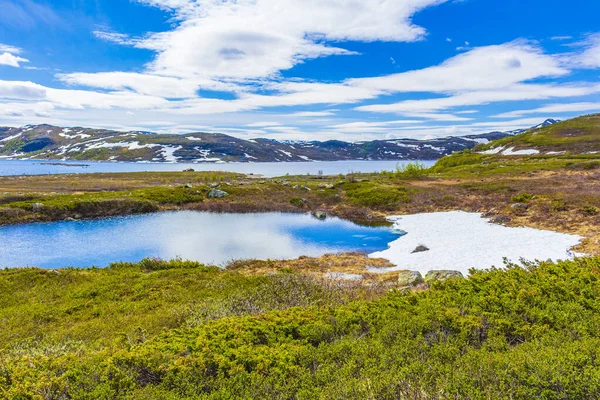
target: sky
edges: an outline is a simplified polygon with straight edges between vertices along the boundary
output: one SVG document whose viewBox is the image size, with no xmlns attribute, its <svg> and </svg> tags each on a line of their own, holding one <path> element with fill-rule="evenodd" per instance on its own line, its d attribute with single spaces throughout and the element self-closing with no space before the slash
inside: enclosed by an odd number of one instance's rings
<svg viewBox="0 0 600 400">
<path fill-rule="evenodd" d="M 423 139 L 529 127 L 549 118 L 564 119 L 600 111 L 600 2 L 587 0 L 357 0 L 0 0 L 0 127 L 46 123 L 65 127 L 76 126 L 164 133 L 219 132 L 243 138 L 263 137 L 292 140 L 362 140 L 404 138 Z"/>
</svg>

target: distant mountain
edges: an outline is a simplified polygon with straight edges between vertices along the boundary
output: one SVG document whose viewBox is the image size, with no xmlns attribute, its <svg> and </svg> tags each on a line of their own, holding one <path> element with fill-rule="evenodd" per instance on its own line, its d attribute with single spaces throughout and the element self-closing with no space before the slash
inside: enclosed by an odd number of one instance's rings
<svg viewBox="0 0 600 400">
<path fill-rule="evenodd" d="M 78 160 L 152 162 L 273 162 L 298 161 L 375 160 L 436 159 L 454 152 L 472 148 L 478 145 L 509 136 L 514 132 L 493 132 L 484 134 L 441 138 L 428 140 L 400 139 L 367 141 L 352 143 L 334 140 L 326 141 L 280 141 L 262 138 L 245 140 L 222 134 L 208 133 L 194 133 L 182 135 L 157 134 L 137 131 L 127 132 L 76 127 L 65 128 L 48 125 L 30 125 L 19 128 L 0 127 L 0 157 L 19 159 Z M 543 123 L 555 123 L 548 120 Z"/>
</svg>

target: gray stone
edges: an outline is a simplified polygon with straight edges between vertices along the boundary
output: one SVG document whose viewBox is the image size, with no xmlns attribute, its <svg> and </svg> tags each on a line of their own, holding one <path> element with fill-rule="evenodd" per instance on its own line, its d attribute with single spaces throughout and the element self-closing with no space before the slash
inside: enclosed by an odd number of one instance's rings
<svg viewBox="0 0 600 400">
<path fill-rule="evenodd" d="M 229 194 L 226 192 L 221 190 L 215 189 L 213 189 L 209 191 L 207 195 L 208 198 L 223 198 L 228 196 Z"/>
<path fill-rule="evenodd" d="M 306 186 L 305 186 L 300 187 L 304 190 L 308 191 L 312 191 L 311 190 L 310 188 Z"/>
<path fill-rule="evenodd" d="M 417 253 L 426 252 L 430 250 L 429 248 L 423 245 L 420 245 L 416 247 L 415 250 L 412 251 L 412 253 Z"/>
<path fill-rule="evenodd" d="M 323 211 L 315 211 L 313 214 L 314 217 L 320 220 L 325 220 L 327 217 L 327 213 Z"/>
<path fill-rule="evenodd" d="M 184 185 L 184 188 L 191 188 L 189 189 L 193 188 L 193 185 L 189 183 L 188 183 Z"/>
<path fill-rule="evenodd" d="M 425 277 L 425 283 L 431 284 L 436 281 L 443 282 L 452 279 L 465 279 L 462 273 L 458 271 L 446 270 L 432 270 L 427 273 Z"/>
<path fill-rule="evenodd" d="M 211 188 L 218 188 L 220 185 L 217 183 L 212 183 L 208 186 Z"/>
<path fill-rule="evenodd" d="M 35 212 L 39 212 L 43 210 L 44 209 L 44 205 L 40 203 L 35 203 L 33 204 L 32 205 L 32 210 Z"/>
<path fill-rule="evenodd" d="M 291 187 L 291 184 L 288 182 L 283 182 L 282 185 L 287 187 Z"/>
<path fill-rule="evenodd" d="M 491 224 L 492 223 L 499 224 L 505 224 L 511 222 L 511 218 L 507 216 L 503 215 L 499 215 L 490 219 Z"/>
<path fill-rule="evenodd" d="M 424 283 L 423 277 L 419 272 L 415 271 L 400 271 L 398 277 L 398 285 L 401 287 L 415 286 Z"/>
</svg>

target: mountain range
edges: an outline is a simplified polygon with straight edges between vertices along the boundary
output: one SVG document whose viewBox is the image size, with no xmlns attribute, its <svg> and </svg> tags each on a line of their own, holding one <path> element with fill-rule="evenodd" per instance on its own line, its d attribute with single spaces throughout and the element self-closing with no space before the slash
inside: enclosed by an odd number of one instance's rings
<svg viewBox="0 0 600 400">
<path fill-rule="evenodd" d="M 456 136 L 426 140 L 400 139 L 365 141 L 351 143 L 337 140 L 323 141 L 283 141 L 261 138 L 247 140 L 217 133 L 163 134 L 135 131 L 127 132 L 77 127 L 66 128 L 49 125 L 29 125 L 20 128 L 0 127 L 0 158 L 19 159 L 117 161 L 140 162 L 280 162 L 303 161 L 373 160 L 436 159 L 446 155 L 527 131 L 523 129 L 509 132 L 492 132 L 478 135 Z M 550 125 L 560 121 L 549 119 L 534 128 Z"/>
</svg>

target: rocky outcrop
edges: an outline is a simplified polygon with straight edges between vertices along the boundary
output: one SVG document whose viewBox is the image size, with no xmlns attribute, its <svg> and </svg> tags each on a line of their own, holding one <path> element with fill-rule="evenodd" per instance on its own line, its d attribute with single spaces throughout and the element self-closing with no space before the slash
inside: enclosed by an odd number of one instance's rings
<svg viewBox="0 0 600 400">
<path fill-rule="evenodd" d="M 452 279 L 465 279 L 462 273 L 458 271 L 448 270 L 432 270 L 427 273 L 425 277 L 425 283 L 431 284 L 437 281 L 442 282 Z"/>
<path fill-rule="evenodd" d="M 407 287 L 416 286 L 420 284 L 424 283 L 424 279 L 420 273 L 416 271 L 400 271 L 398 278 L 398 286 L 403 287 Z"/>
<path fill-rule="evenodd" d="M 226 192 L 218 189 L 213 189 L 209 191 L 207 195 L 208 198 L 219 198 L 217 199 L 223 198 L 229 196 L 229 193 Z"/>
</svg>

